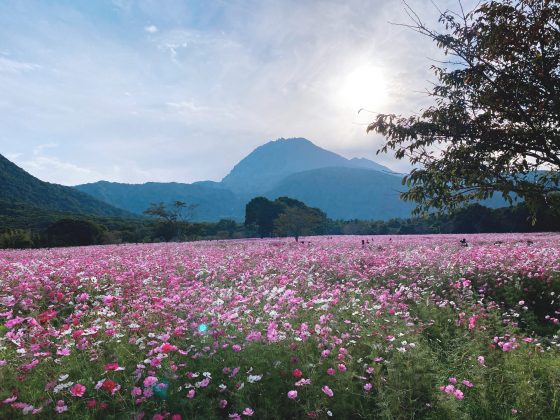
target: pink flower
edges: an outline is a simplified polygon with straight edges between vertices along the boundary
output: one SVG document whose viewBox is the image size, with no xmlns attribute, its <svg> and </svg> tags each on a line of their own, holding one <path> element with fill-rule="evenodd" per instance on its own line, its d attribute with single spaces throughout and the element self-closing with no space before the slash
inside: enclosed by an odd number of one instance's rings
<svg viewBox="0 0 560 420">
<path fill-rule="evenodd" d="M 145 388 L 150 387 L 157 383 L 158 381 L 157 377 L 151 376 L 149 376 L 145 378 L 143 382 Z"/>
<path fill-rule="evenodd" d="M 70 354 L 70 349 L 65 347 L 57 350 L 56 354 L 60 356 L 69 356 Z"/>
<path fill-rule="evenodd" d="M 346 366 L 342 363 L 338 364 L 338 370 L 341 372 L 345 372 L 347 370 Z"/>
<path fill-rule="evenodd" d="M 478 356 L 478 358 L 477 359 L 479 364 L 483 366 L 485 365 L 485 360 L 484 356 Z"/>
<path fill-rule="evenodd" d="M 311 379 L 307 379 L 303 378 L 301 379 L 295 383 L 295 386 L 299 387 L 301 386 L 310 385 L 311 383 Z"/>
<path fill-rule="evenodd" d="M 137 387 L 133 387 L 131 391 L 131 395 L 135 397 L 138 396 L 142 395 L 142 391 L 141 388 Z"/>
<path fill-rule="evenodd" d="M 293 399 L 297 398 L 298 394 L 299 393 L 295 390 L 290 390 L 292 391 L 288 391 L 287 395 L 289 399 Z"/>
<path fill-rule="evenodd" d="M 55 411 L 60 414 L 68 410 L 68 408 L 63 400 L 58 400 L 55 407 Z"/>
<path fill-rule="evenodd" d="M 174 414 L 171 416 L 171 420 L 181 420 L 182 418 L 183 417 L 179 414 Z"/>
<path fill-rule="evenodd" d="M 373 387 L 371 383 L 365 383 L 363 387 L 366 392 L 369 392 Z"/>
<path fill-rule="evenodd" d="M 301 377 L 303 374 L 301 370 L 296 368 L 296 369 L 293 370 L 292 375 L 293 376 L 296 378 L 301 378 Z"/>
<path fill-rule="evenodd" d="M 86 387 L 83 385 L 78 383 L 76 384 L 70 388 L 69 392 L 74 396 L 77 397 L 82 397 L 84 394 L 86 390 Z"/>
<path fill-rule="evenodd" d="M 466 387 L 471 388 L 474 386 L 471 382 L 467 380 L 463 380 L 462 382 Z"/>
<path fill-rule="evenodd" d="M 88 300 L 89 296 L 89 294 L 87 293 L 82 293 L 78 295 L 76 299 L 77 302 L 82 303 Z"/>
<path fill-rule="evenodd" d="M 462 391 L 458 389 L 457 388 L 454 392 L 454 395 L 457 400 L 462 400 L 464 397 L 464 395 Z"/>
<path fill-rule="evenodd" d="M 336 372 L 334 368 L 328 368 L 327 370 L 327 374 L 331 376 L 335 374 Z"/>
<path fill-rule="evenodd" d="M 8 404 L 12 403 L 17 400 L 17 396 L 16 395 L 12 395 L 12 396 L 2 401 L 3 404 Z"/>
<path fill-rule="evenodd" d="M 240 345 L 236 344 L 232 346 L 232 350 L 235 352 L 240 352 L 242 348 L 241 347 Z"/>
<path fill-rule="evenodd" d="M 513 348 L 514 348 L 514 344 L 511 342 L 506 342 L 504 343 L 503 344 L 502 349 L 505 353 Z"/>
<path fill-rule="evenodd" d="M 197 392 L 193 389 L 190 389 L 187 394 L 187 398 L 192 399 L 195 397 L 196 393 Z"/>
<path fill-rule="evenodd" d="M 123 368 L 120 368 L 118 364 L 118 362 L 113 362 L 105 365 L 105 371 L 114 371 L 123 370 Z"/>
<path fill-rule="evenodd" d="M 172 351 L 177 350 L 177 347 L 167 342 L 163 344 L 162 345 L 160 348 L 162 353 L 168 353 Z"/>
<path fill-rule="evenodd" d="M 243 415 L 251 417 L 254 413 L 254 409 L 253 411 L 252 409 L 248 407 L 244 409 L 242 413 Z"/>
<path fill-rule="evenodd" d="M 449 380 L 449 382 L 453 384 L 457 384 L 457 379 L 454 377 L 450 377 Z"/>
<path fill-rule="evenodd" d="M 452 385 L 448 385 L 444 387 L 443 386 L 443 391 L 448 394 L 452 394 L 455 390 L 455 387 Z"/>
<path fill-rule="evenodd" d="M 228 403 L 228 401 L 226 400 L 220 400 L 219 405 L 220 408 L 223 409 L 227 407 Z"/>
<path fill-rule="evenodd" d="M 334 394 L 332 390 L 326 385 L 322 387 L 323 394 L 324 393 L 329 397 L 333 397 Z"/>
</svg>

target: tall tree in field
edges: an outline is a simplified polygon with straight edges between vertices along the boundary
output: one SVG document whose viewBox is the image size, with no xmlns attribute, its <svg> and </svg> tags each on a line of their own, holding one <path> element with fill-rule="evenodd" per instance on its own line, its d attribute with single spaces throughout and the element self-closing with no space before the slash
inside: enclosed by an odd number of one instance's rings
<svg viewBox="0 0 560 420">
<path fill-rule="evenodd" d="M 298 241 L 300 236 L 315 234 L 320 232 L 326 221 L 326 215 L 318 209 L 306 207 L 288 207 L 282 212 L 274 222 L 275 232 L 281 236 L 293 236 L 296 241 Z"/>
<path fill-rule="evenodd" d="M 385 136 L 386 142 L 379 152 L 393 151 L 397 159 L 408 158 L 416 168 L 402 180 L 410 187 L 401 197 L 417 202 L 417 214 L 434 208 L 446 211 L 465 204 L 474 199 L 485 199 L 498 192 L 511 202 L 514 196 L 522 198 L 533 212 L 555 200 L 559 190 L 560 150 L 560 2 L 553 0 L 502 0 L 481 2 L 472 12 L 442 12 L 439 20 L 445 30 L 439 32 L 426 26 L 412 10 L 408 10 L 413 22 L 410 27 L 433 40 L 445 53 L 449 60 L 433 67 L 438 80 L 430 92 L 436 103 L 418 115 L 407 117 L 386 114 L 378 115 L 367 129 Z"/>
<path fill-rule="evenodd" d="M 274 221 L 282 211 L 284 209 L 284 205 L 275 201 L 271 201 L 264 197 L 255 197 L 246 205 L 245 222 L 245 226 L 256 225 L 258 234 L 262 237 L 269 236 L 272 234 L 274 227 Z"/>
</svg>

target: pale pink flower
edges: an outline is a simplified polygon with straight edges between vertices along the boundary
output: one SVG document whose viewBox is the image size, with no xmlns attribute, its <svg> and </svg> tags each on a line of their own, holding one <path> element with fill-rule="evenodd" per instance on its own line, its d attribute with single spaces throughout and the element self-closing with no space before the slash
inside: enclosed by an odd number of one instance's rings
<svg viewBox="0 0 560 420">
<path fill-rule="evenodd" d="M 323 394 L 324 393 L 329 397 L 333 397 L 334 394 L 332 390 L 326 385 L 322 387 Z"/>
<path fill-rule="evenodd" d="M 288 398 L 293 399 L 297 398 L 298 394 L 299 393 L 295 390 L 291 390 L 290 392 L 289 390 L 287 394 Z"/>
<path fill-rule="evenodd" d="M 252 409 L 248 407 L 244 409 L 242 413 L 244 415 L 250 417 L 254 414 L 254 410 L 252 410 Z"/>
<path fill-rule="evenodd" d="M 68 410 L 68 408 L 63 400 L 58 400 L 55 407 L 55 411 L 60 414 Z"/>
<path fill-rule="evenodd" d="M 150 387 L 157 383 L 158 381 L 157 377 L 151 376 L 149 376 L 145 378 L 143 382 L 145 388 Z"/>
</svg>

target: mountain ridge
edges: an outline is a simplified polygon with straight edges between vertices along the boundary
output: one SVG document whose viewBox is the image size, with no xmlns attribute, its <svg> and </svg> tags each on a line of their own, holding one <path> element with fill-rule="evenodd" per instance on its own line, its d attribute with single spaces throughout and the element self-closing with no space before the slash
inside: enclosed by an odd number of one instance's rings
<svg viewBox="0 0 560 420">
<path fill-rule="evenodd" d="M 357 177 L 362 180 L 360 185 L 367 183 L 365 179 L 369 177 L 371 182 L 382 182 L 388 185 L 400 185 L 400 176 L 386 167 L 363 157 L 348 159 L 318 146 L 304 138 L 282 138 L 266 143 L 256 148 L 233 167 L 231 171 L 220 182 L 208 181 L 199 181 L 192 183 L 159 183 L 151 182 L 140 184 L 111 183 L 107 181 L 78 185 L 76 189 L 140 215 L 152 202 L 170 202 L 177 200 L 199 204 L 193 213 L 193 220 L 202 221 L 214 221 L 224 217 L 240 221 L 244 218 L 245 204 L 256 196 L 263 195 L 269 197 L 281 191 L 293 198 L 305 201 L 311 194 L 317 182 L 313 172 L 308 171 L 322 170 L 339 189 L 337 200 L 322 200 L 329 205 L 323 209 L 329 217 L 354 218 L 358 214 L 370 219 L 382 214 L 387 218 L 399 216 L 409 212 L 401 209 L 403 203 L 395 196 L 390 201 L 394 209 L 399 209 L 391 216 L 388 211 L 380 212 L 375 209 L 387 201 L 386 197 L 375 196 L 371 203 L 367 200 L 361 204 L 374 207 L 362 208 L 357 212 L 344 202 L 341 191 L 345 189 L 350 197 L 361 194 L 351 182 L 336 178 Z M 291 195 L 290 190 L 283 182 L 293 176 L 301 185 L 299 190 Z M 346 168 L 348 171 L 337 171 L 332 168 Z M 340 211 L 341 206 L 347 211 Z"/>
<path fill-rule="evenodd" d="M 0 199 L 26 204 L 49 210 L 99 216 L 124 217 L 135 217 L 126 210 L 112 206 L 105 202 L 74 188 L 46 182 L 33 176 L 0 154 Z"/>
</svg>

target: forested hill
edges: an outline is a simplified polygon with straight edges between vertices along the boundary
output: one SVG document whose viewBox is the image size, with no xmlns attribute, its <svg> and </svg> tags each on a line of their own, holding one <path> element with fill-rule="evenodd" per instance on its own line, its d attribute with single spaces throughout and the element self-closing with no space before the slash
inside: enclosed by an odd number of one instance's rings
<svg viewBox="0 0 560 420">
<path fill-rule="evenodd" d="M 42 181 L 34 177 L 4 157 L 0 154 L 0 200 L 7 200 L 31 205 L 36 208 L 42 208 L 57 211 L 103 216 L 132 217 L 129 212 L 112 206 L 73 188 Z"/>
</svg>

